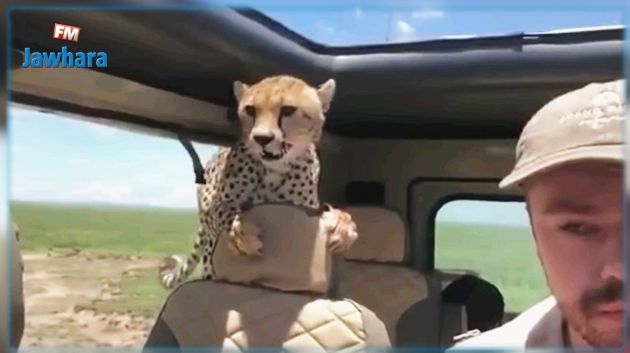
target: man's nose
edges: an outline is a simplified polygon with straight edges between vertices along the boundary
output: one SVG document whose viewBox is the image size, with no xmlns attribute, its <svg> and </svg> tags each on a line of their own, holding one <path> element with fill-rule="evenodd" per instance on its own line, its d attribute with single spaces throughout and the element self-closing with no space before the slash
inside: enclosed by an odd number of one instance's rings
<svg viewBox="0 0 630 353">
<path fill-rule="evenodd" d="M 603 279 L 610 278 L 622 279 L 623 274 L 622 269 L 622 265 L 620 260 L 615 260 L 617 261 L 612 261 L 607 263 L 604 267 L 602 271 L 602 277 Z"/>
<path fill-rule="evenodd" d="M 606 245 L 606 249 L 605 254 L 601 254 L 603 255 L 604 266 L 603 266 L 601 275 L 603 279 L 609 278 L 613 278 L 622 279 L 623 273 L 622 263 L 623 255 L 623 243 L 622 239 L 620 234 L 620 236 L 610 238 Z"/>
</svg>

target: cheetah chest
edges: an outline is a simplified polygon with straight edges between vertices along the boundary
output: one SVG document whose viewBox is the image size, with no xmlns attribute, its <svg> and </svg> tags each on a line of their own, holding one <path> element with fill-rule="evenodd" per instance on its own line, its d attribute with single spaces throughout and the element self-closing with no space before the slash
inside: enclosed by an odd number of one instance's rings
<svg viewBox="0 0 630 353">
<path fill-rule="evenodd" d="M 315 182 L 308 172 L 301 169 L 292 168 L 284 172 L 277 172 L 273 171 L 266 173 L 262 181 L 262 186 L 256 189 L 255 196 L 255 203 L 262 202 L 291 202 L 301 205 L 309 205 L 317 198 Z"/>
</svg>

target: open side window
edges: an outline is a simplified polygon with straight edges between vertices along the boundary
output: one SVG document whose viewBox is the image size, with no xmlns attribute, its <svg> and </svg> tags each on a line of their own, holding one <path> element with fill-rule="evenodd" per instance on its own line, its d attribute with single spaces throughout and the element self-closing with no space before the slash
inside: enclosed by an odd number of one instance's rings
<svg viewBox="0 0 630 353">
<path fill-rule="evenodd" d="M 462 273 L 471 273 L 495 285 L 503 296 L 505 303 L 506 319 L 509 319 L 548 295 L 548 291 L 543 272 L 538 260 L 524 201 L 508 201 L 460 198 L 448 201 L 440 207 L 435 217 L 435 245 L 434 250 L 435 268 L 447 276 L 455 276 Z"/>
</svg>

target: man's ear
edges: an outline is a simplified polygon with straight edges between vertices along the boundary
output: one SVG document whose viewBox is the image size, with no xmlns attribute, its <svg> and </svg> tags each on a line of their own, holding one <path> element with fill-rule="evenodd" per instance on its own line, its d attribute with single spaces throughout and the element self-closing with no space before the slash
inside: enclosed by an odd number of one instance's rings
<svg viewBox="0 0 630 353">
<path fill-rule="evenodd" d="M 243 94 L 248 87 L 245 83 L 242 82 L 237 80 L 238 81 L 234 81 L 233 86 L 233 90 L 235 97 L 237 101 L 240 101 L 243 95 Z"/>
<path fill-rule="evenodd" d="M 322 112 L 326 112 L 329 110 L 331 102 L 335 92 L 336 87 L 336 83 L 334 79 L 329 79 L 318 87 L 317 92 L 322 105 Z"/>
</svg>

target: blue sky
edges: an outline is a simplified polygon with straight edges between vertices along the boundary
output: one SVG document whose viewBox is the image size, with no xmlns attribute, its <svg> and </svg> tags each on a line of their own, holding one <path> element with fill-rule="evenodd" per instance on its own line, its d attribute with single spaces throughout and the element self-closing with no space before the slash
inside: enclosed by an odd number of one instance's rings
<svg viewBox="0 0 630 353">
<path fill-rule="evenodd" d="M 195 199 L 192 168 L 188 155 L 177 141 L 164 138 L 143 135 L 12 106 L 9 111 L 11 122 L 11 199 L 16 200 L 63 202 L 90 202 L 195 208 Z M 387 8 L 347 3 L 342 6 L 317 8 L 262 5 L 260 1 L 252 4 L 294 30 L 315 41 L 331 45 L 349 45 L 408 41 L 456 35 L 491 34 L 545 31 L 564 28 L 622 24 L 621 13 L 607 10 L 597 11 L 566 10 L 561 13 L 550 11 L 492 11 L 457 7 L 450 3 L 433 1 L 417 5 L 409 4 L 387 12 Z M 459 201 L 445 206 L 438 215 L 438 219 L 486 222 L 500 220 L 505 223 L 528 224 L 522 204 L 483 204 Z M 204 164 L 216 151 L 215 147 L 197 144 L 196 147 Z"/>
<path fill-rule="evenodd" d="M 93 123 L 76 120 L 14 106 L 10 108 L 11 128 L 11 199 L 20 200 L 62 202 L 88 202 L 185 207 L 195 207 L 194 179 L 191 162 L 186 152 L 177 140 L 140 134 Z M 203 163 L 217 151 L 215 146 L 194 144 Z"/>
<path fill-rule="evenodd" d="M 419 6 L 406 6 L 384 11 L 384 7 L 366 6 L 345 6 L 339 9 L 326 7 L 311 11 L 305 11 L 295 8 L 272 6 L 258 6 L 269 15 L 295 31 L 310 39 L 323 44 L 336 46 L 415 41 L 453 36 L 507 34 L 519 32 L 538 32 L 569 28 L 611 25 L 618 25 L 622 23 L 621 12 L 607 9 L 597 11 L 576 9 L 552 10 L 543 11 L 535 8 L 512 10 L 506 9 L 492 10 L 476 8 L 470 5 L 465 8 L 454 6 L 441 6 L 437 3 L 427 3 Z"/>
</svg>

